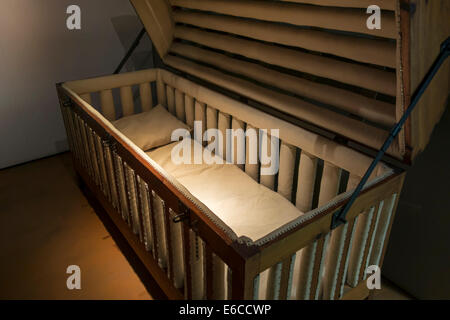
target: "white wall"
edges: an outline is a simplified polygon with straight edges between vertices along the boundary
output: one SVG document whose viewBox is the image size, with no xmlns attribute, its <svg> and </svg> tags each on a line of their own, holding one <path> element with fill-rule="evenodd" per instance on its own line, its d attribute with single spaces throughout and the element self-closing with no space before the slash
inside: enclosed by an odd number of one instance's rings
<svg viewBox="0 0 450 320">
<path fill-rule="evenodd" d="M 112 73 L 141 27 L 129 0 L 1 0 L 0 21 L 0 169 L 64 151 L 68 148 L 54 83 Z M 80 5 L 82 13 L 82 30 L 72 32 L 66 28 L 66 8 L 72 4 Z M 140 51 L 149 43 L 147 36 Z M 138 51 L 134 61 L 140 56 Z"/>
</svg>

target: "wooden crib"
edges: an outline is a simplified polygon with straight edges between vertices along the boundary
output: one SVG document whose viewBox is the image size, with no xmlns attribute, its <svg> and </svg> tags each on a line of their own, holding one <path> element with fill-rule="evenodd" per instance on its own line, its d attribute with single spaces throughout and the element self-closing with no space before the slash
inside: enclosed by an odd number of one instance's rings
<svg viewBox="0 0 450 320">
<path fill-rule="evenodd" d="M 332 216 L 344 206 L 372 159 L 355 147 L 378 148 L 387 135 L 387 127 L 397 120 L 409 99 L 408 91 L 414 86 L 412 66 L 408 67 L 409 42 L 400 36 L 415 20 L 410 16 L 404 1 L 377 1 L 387 12 L 392 29 L 369 32 L 369 37 L 357 37 L 349 43 L 348 35 L 334 34 L 343 51 L 317 56 L 307 51 L 292 51 L 291 46 L 306 46 L 306 50 L 325 51 L 323 34 L 306 35 L 301 44 L 293 32 L 292 19 L 304 12 L 320 15 L 336 12 L 344 18 L 360 14 L 365 1 L 353 1 L 358 9 L 337 7 L 337 2 L 329 0 L 305 1 L 207 1 L 171 0 L 172 7 L 164 0 L 132 0 L 166 66 L 172 70 L 154 69 L 58 84 L 59 99 L 76 170 L 99 201 L 169 298 L 178 299 L 363 299 L 368 296 L 366 268 L 371 265 L 381 266 L 405 174 L 381 164 L 347 215 L 348 223 L 331 231 Z M 112 120 L 150 109 L 158 104 L 162 105 L 182 121 L 204 120 L 212 128 L 280 128 L 280 171 L 269 183 L 257 175 L 255 179 L 294 203 L 305 214 L 260 239 L 240 237 L 168 175 L 111 124 Z M 393 157 L 408 163 L 425 146 L 434 125 L 439 119 L 444 108 L 439 108 L 427 123 L 418 124 L 418 112 L 388 153 Z M 157 228 L 164 228 L 168 263 L 161 263 Z M 383 51 L 363 59 L 346 49 L 354 45 L 359 48 Z M 157 225 L 153 211 L 156 200 L 163 205 L 164 223 Z M 330 73 L 322 68 L 335 55 L 345 58 L 334 61 L 339 68 Z M 437 8 L 419 1 L 417 5 L 424 13 Z M 442 104 L 446 98 L 440 94 L 424 99 Z M 339 29 L 353 34 L 358 32 L 350 23 Z M 182 281 L 176 281 L 175 270 L 182 264 Z M 254 167 L 245 164 L 241 169 L 254 176 Z M 297 58 L 311 58 L 312 63 L 298 64 Z M 181 246 L 174 242 L 174 233 L 181 233 Z M 442 81 L 448 74 L 448 65 L 439 75 Z M 435 81 L 433 86 L 437 92 L 444 85 Z M 201 274 L 192 268 L 200 260 Z M 272 16 L 264 13 L 278 8 Z M 324 103 L 340 110 L 322 107 Z M 273 60 L 278 53 L 283 60 Z M 211 29 L 219 32 L 211 37 Z M 348 59 L 360 60 L 352 64 Z"/>
</svg>

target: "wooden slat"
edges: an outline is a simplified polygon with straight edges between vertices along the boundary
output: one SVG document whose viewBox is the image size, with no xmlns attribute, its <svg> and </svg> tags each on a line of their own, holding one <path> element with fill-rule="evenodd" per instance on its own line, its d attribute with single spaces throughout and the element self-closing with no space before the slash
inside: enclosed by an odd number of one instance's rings
<svg viewBox="0 0 450 320">
<path fill-rule="evenodd" d="M 135 174 L 135 189 L 137 205 L 137 218 L 139 225 L 139 230 L 140 240 L 144 245 L 147 250 L 146 241 L 146 231 L 144 223 L 144 211 L 144 205 L 142 200 L 141 187 L 141 179 L 139 175 Z"/>
<path fill-rule="evenodd" d="M 318 205 L 320 207 L 324 205 L 334 198 L 338 194 L 340 181 L 341 169 L 325 161 L 323 171 L 320 190 Z"/>
<path fill-rule="evenodd" d="M 324 266 L 324 258 L 328 240 L 329 236 L 328 234 L 320 237 L 317 241 L 317 245 L 315 251 L 314 258 L 314 262 L 312 272 L 312 277 L 310 289 L 309 294 L 309 300 L 315 300 L 319 299 L 320 289 L 322 279 L 321 278 L 321 271 Z"/>
<path fill-rule="evenodd" d="M 296 206 L 300 211 L 305 212 L 309 212 L 312 208 L 312 204 L 314 193 L 314 189 L 317 169 L 318 159 L 304 151 L 302 151 L 300 157 L 299 167 L 298 172 L 298 179 L 296 199 Z"/>
<path fill-rule="evenodd" d="M 384 246 L 387 233 L 392 220 L 394 206 L 395 206 L 397 198 L 398 198 L 397 194 L 393 194 L 390 198 L 387 199 L 380 217 L 379 226 L 376 232 L 376 237 L 374 246 L 370 260 L 370 265 L 376 265 L 380 266 L 381 257 Z"/>
<path fill-rule="evenodd" d="M 204 13 L 176 10 L 174 13 L 175 22 L 187 24 L 218 31 L 230 33 L 254 39 L 290 46 L 298 47 L 310 50 L 334 55 L 362 62 L 394 68 L 396 67 L 396 47 L 395 42 L 355 37 L 308 29 L 301 29 L 291 26 L 281 25 L 265 22 L 241 19 L 235 17 L 211 15 Z"/>
<path fill-rule="evenodd" d="M 119 197 L 116 180 L 113 160 L 109 143 L 103 141 L 103 145 L 106 165 L 107 171 L 108 184 L 111 196 L 113 207 L 118 210 L 120 210 Z"/>
<path fill-rule="evenodd" d="M 254 181 L 259 182 L 259 166 L 258 162 L 259 146 L 259 130 L 251 125 L 247 123 L 246 130 L 246 141 L 245 145 L 246 149 L 246 156 L 245 171 Z M 255 150 L 251 149 L 254 148 Z"/>
<path fill-rule="evenodd" d="M 150 224 L 153 237 L 152 238 L 152 253 L 154 258 L 158 263 L 159 265 L 159 260 L 160 260 L 158 247 L 160 246 L 161 239 L 158 239 L 158 234 L 156 228 L 156 216 L 155 218 L 156 213 L 155 206 L 154 192 L 152 189 L 151 193 L 149 189 L 149 192 L 150 210 L 149 215 L 151 224 Z"/>
<path fill-rule="evenodd" d="M 163 225 L 166 244 L 167 250 L 167 271 L 169 279 L 171 279 L 172 283 L 174 282 L 174 259 L 173 255 L 174 253 L 171 234 L 172 231 L 170 218 L 169 214 L 169 210 L 166 204 L 163 201 L 163 213 L 164 217 L 163 218 L 164 220 Z"/>
<path fill-rule="evenodd" d="M 293 263 L 295 260 L 295 256 L 291 256 L 291 257 L 282 261 L 282 265 L 280 281 L 279 296 L 279 300 L 286 300 L 289 298 L 290 294 L 289 290 L 290 288 L 289 284 L 291 280 L 293 269 Z"/>
<path fill-rule="evenodd" d="M 366 275 L 365 271 L 366 271 L 371 254 L 373 246 L 375 235 L 376 237 L 376 232 L 381 213 L 385 202 L 381 201 L 375 208 L 370 228 L 364 251 L 363 258 L 359 274 L 360 276 L 360 281 L 366 279 Z"/>
<path fill-rule="evenodd" d="M 176 113 L 175 102 L 175 97 L 174 88 L 170 87 L 171 86 L 166 85 L 166 89 L 167 105 L 168 111 L 173 115 L 177 114 Z"/>
<path fill-rule="evenodd" d="M 267 281 L 266 294 L 264 298 L 266 300 L 278 300 L 279 294 L 279 287 L 280 283 L 279 283 L 282 265 L 281 261 L 275 265 L 268 270 L 267 279 Z"/>
<path fill-rule="evenodd" d="M 275 141 L 277 138 L 270 135 L 270 132 L 264 129 L 259 132 L 259 136 L 260 145 L 259 143 L 260 151 L 260 155 L 265 154 L 270 160 L 273 152 L 278 152 L 278 150 L 274 150 L 276 143 Z M 271 190 L 275 190 L 275 182 L 276 174 L 263 174 L 263 169 L 267 170 L 273 164 L 264 164 L 261 162 L 260 165 L 260 183 Z"/>
<path fill-rule="evenodd" d="M 123 220 L 128 222 L 128 203 L 126 195 L 124 172 L 123 171 L 123 162 L 121 158 L 116 153 L 115 155 L 115 170 L 117 182 L 119 193 L 120 212 Z"/>
<path fill-rule="evenodd" d="M 185 112 L 185 108 L 184 93 L 177 89 L 175 89 L 175 106 L 176 116 L 180 121 L 185 122 L 186 115 Z"/>
<path fill-rule="evenodd" d="M 152 232 L 152 223 L 150 217 L 151 213 L 150 202 L 150 196 L 148 186 L 146 182 L 139 178 L 140 209 L 141 215 L 140 214 L 141 220 L 141 226 L 143 227 L 144 243 L 147 251 L 152 251 L 153 249 L 152 244 L 154 240 L 154 235 Z"/>
<path fill-rule="evenodd" d="M 206 300 L 210 300 L 214 299 L 214 289 L 213 282 L 214 284 L 213 263 L 213 252 L 211 247 L 206 243 L 205 244 L 205 269 L 206 277 L 205 275 L 206 285 Z"/>
<path fill-rule="evenodd" d="M 366 212 L 361 214 L 358 219 L 355 234 L 354 240 L 350 257 L 350 262 L 348 272 L 348 277 L 347 282 L 351 287 L 356 287 L 361 277 L 360 273 L 364 258 L 364 255 L 369 235 L 370 235 L 375 208 L 371 208 Z"/>
<path fill-rule="evenodd" d="M 343 249 L 342 248 L 343 255 L 339 262 L 337 266 L 337 277 L 335 287 L 336 285 L 334 292 L 331 292 L 330 297 L 332 299 L 338 299 L 342 297 L 343 291 L 345 285 L 347 274 L 349 258 L 351 250 L 352 242 L 356 224 L 357 218 L 348 223 L 345 234 L 345 241 Z"/>
<path fill-rule="evenodd" d="M 373 99 L 357 93 L 332 86 L 323 84 L 276 71 L 272 69 L 264 67 L 258 64 L 244 61 L 226 56 L 226 55 L 203 49 L 190 45 L 179 43 L 175 43 L 171 48 L 171 52 L 204 63 L 214 66 L 223 70 L 247 77 L 268 85 L 305 97 L 330 105 L 374 122 L 389 126 L 393 126 L 395 122 L 395 105 L 381 101 Z"/>
<path fill-rule="evenodd" d="M 100 137 L 94 132 L 94 139 L 95 147 L 98 159 L 99 166 L 101 179 L 101 188 L 105 195 L 108 199 L 111 199 L 111 195 L 109 194 L 109 190 L 107 177 L 105 161 L 105 157 L 104 155 L 102 142 Z"/>
<path fill-rule="evenodd" d="M 278 178 L 278 185 L 277 192 L 279 193 L 288 200 L 291 201 L 292 197 L 294 173 L 295 169 L 296 153 L 297 149 L 294 147 L 283 142 L 282 141 L 280 149 L 280 154 Z"/>
<path fill-rule="evenodd" d="M 158 104 L 163 106 L 166 107 L 167 107 L 167 100 L 164 82 L 162 80 L 161 74 L 159 71 L 156 84 L 157 88 L 157 94 Z"/>
<path fill-rule="evenodd" d="M 100 174 L 98 164 L 97 155 L 95 151 L 95 147 L 93 139 L 93 133 L 92 129 L 88 126 L 86 124 L 86 134 L 88 146 L 90 161 L 91 159 L 91 164 L 93 171 L 92 170 L 94 182 L 99 186 L 100 184 Z"/>
<path fill-rule="evenodd" d="M 149 82 L 146 83 L 142 83 L 139 87 L 140 91 L 140 97 L 142 110 L 143 112 L 152 110 L 153 104 L 153 100 L 151 87 Z"/>
<path fill-rule="evenodd" d="M 202 138 L 206 130 L 207 123 L 206 112 L 206 105 L 203 103 L 196 101 L 195 102 L 195 121 L 197 121 L 201 122 L 201 131 L 198 137 L 195 138 L 197 138 L 197 142 L 202 143 Z"/>
<path fill-rule="evenodd" d="M 182 234 L 184 246 L 183 247 L 183 255 L 184 259 L 183 259 L 185 274 L 185 280 L 184 284 L 185 290 L 185 297 L 188 301 L 193 299 L 192 291 L 194 285 L 199 285 L 193 283 L 192 272 L 192 257 L 191 259 L 192 251 L 196 249 L 191 248 L 190 233 L 191 232 L 187 223 L 182 222 Z"/>
<path fill-rule="evenodd" d="M 100 92 L 101 106 L 101 110 L 103 115 L 107 120 L 112 121 L 116 119 L 116 115 L 113 96 L 112 94 L 112 90 L 104 90 Z"/>
<path fill-rule="evenodd" d="M 131 86 L 125 86 L 120 88 L 120 92 L 122 108 L 123 116 L 129 116 L 134 114 L 134 107 L 133 94 Z"/>
<path fill-rule="evenodd" d="M 314 6 L 283 2 L 283 3 L 272 1 L 232 0 L 171 0 L 172 5 L 193 9 L 235 16 L 274 22 L 280 22 L 297 25 L 344 31 L 367 34 L 382 37 L 396 39 L 397 35 L 395 20 L 395 16 L 393 12 L 384 12 L 383 27 L 379 30 L 369 30 L 366 26 L 366 22 L 368 17 L 365 9 L 360 9 Z"/>
<path fill-rule="evenodd" d="M 186 124 L 192 128 L 194 127 L 195 114 L 194 99 L 194 98 L 186 94 L 184 95 L 185 99 L 184 103 L 185 109 Z"/>
<path fill-rule="evenodd" d="M 85 122 L 84 121 L 80 119 L 80 122 L 79 122 L 82 141 L 84 147 L 85 157 L 85 163 L 89 174 L 92 178 L 94 176 L 92 163 L 91 158 L 91 154 L 89 148 L 89 144 L 86 129 L 87 131 L 87 126 Z"/>
<path fill-rule="evenodd" d="M 244 122 L 233 116 L 231 126 L 233 130 L 233 135 L 230 141 L 232 145 L 230 150 L 233 152 L 232 162 L 242 170 L 244 171 L 245 160 L 246 152 L 245 137 L 245 133 L 246 127 Z M 238 137 L 241 132 L 242 134 L 241 138 Z"/>
<path fill-rule="evenodd" d="M 364 88 L 392 96 L 396 96 L 396 73 L 381 70 L 363 65 L 341 61 L 326 57 L 262 43 L 258 42 L 200 30 L 193 28 L 182 26 L 176 26 L 175 31 L 175 37 L 194 42 L 210 47 L 240 55 L 267 63 L 337 81 Z"/>
<path fill-rule="evenodd" d="M 207 107 L 206 105 L 206 129 L 217 129 L 218 127 L 218 110 L 208 105 Z M 208 140 L 207 144 L 209 145 L 212 141 L 210 141 L 214 139 L 208 135 Z"/>
</svg>

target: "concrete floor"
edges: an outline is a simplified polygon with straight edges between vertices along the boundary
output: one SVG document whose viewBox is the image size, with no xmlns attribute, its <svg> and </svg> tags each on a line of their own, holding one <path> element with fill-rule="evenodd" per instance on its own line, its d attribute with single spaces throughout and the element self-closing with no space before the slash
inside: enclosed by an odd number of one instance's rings
<svg viewBox="0 0 450 320">
<path fill-rule="evenodd" d="M 78 186 L 71 164 L 71 155 L 67 153 L 0 171 L 0 299 L 165 299 L 164 295 L 154 281 L 117 231 L 94 201 L 89 201 Z M 383 289 L 374 294 L 374 299 L 410 299 L 407 295 L 389 283 L 383 283 Z M 66 284 L 67 277 L 66 270 L 69 265 L 78 265 L 81 269 L 81 290 L 68 290 Z"/>
</svg>

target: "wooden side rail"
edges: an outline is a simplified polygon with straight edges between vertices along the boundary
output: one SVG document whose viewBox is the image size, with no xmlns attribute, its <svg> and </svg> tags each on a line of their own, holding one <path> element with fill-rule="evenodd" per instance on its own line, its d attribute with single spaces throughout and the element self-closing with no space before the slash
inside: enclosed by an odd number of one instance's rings
<svg viewBox="0 0 450 320">
<path fill-rule="evenodd" d="M 241 255 L 236 245 L 183 195 L 163 177 L 151 167 L 123 141 L 90 112 L 76 96 L 72 96 L 62 88 L 58 88 L 65 123 L 68 133 L 70 146 L 74 154 L 75 167 L 90 188 L 99 198 L 102 204 L 141 257 L 145 256 L 146 261 L 153 260 L 150 270 L 167 295 L 172 298 L 191 298 L 193 289 L 191 278 L 192 273 L 190 251 L 194 250 L 189 246 L 191 230 L 204 243 L 211 255 L 205 255 L 206 273 L 221 272 L 208 266 L 213 264 L 212 258 L 221 260 L 229 269 L 230 283 L 235 284 L 243 279 L 245 258 Z M 221 297 L 238 299 L 243 297 L 237 284 L 232 290 L 225 290 L 230 296 Z M 162 269 L 171 283 L 178 290 L 173 290 L 164 278 L 154 274 L 157 267 L 161 270 L 155 273 L 160 275 Z M 187 219 L 178 224 L 173 223 L 173 217 L 184 213 Z M 175 246 L 173 241 L 180 241 L 182 246 Z M 181 270 L 176 271 L 175 265 L 182 266 Z M 215 279 L 214 275 L 210 274 L 206 278 Z M 207 281 L 205 286 L 212 286 Z"/>
<path fill-rule="evenodd" d="M 258 251 L 247 263 L 247 278 L 254 279 L 247 290 L 247 298 L 265 297 L 258 290 L 260 278 L 263 272 L 275 267 L 272 271 L 273 275 L 269 274 L 267 286 L 271 286 L 274 291 L 268 296 L 275 297 L 289 297 L 288 289 L 292 287 L 293 271 L 302 273 L 297 281 L 308 288 L 297 288 L 297 293 L 293 292 L 293 298 L 314 299 L 320 298 L 333 299 L 343 298 L 345 284 L 355 289 L 366 278 L 365 271 L 368 265 L 376 264 L 380 267 L 389 235 L 389 231 L 397 205 L 405 174 L 392 175 L 389 180 L 372 187 L 361 194 L 349 213 L 349 223 L 330 232 L 330 224 L 333 213 L 341 209 L 346 202 L 340 203 L 312 219 L 259 248 L 254 249 Z M 342 232 L 346 235 L 342 237 L 342 245 L 338 248 L 328 248 L 338 250 L 339 260 L 332 265 L 330 257 L 325 264 L 324 257 L 332 236 L 341 236 Z M 302 268 L 294 270 L 293 258 L 297 255 L 310 259 L 307 264 L 301 264 Z M 321 281 L 326 280 L 326 272 L 334 274 L 327 276 L 334 281 L 330 284 L 331 288 L 321 287 Z M 308 263 L 311 267 L 310 274 L 305 275 Z M 349 267 L 350 259 L 354 265 Z M 272 283 L 276 277 L 277 283 Z M 325 265 L 330 268 L 327 272 Z M 300 279 L 304 276 L 309 279 Z"/>
</svg>

